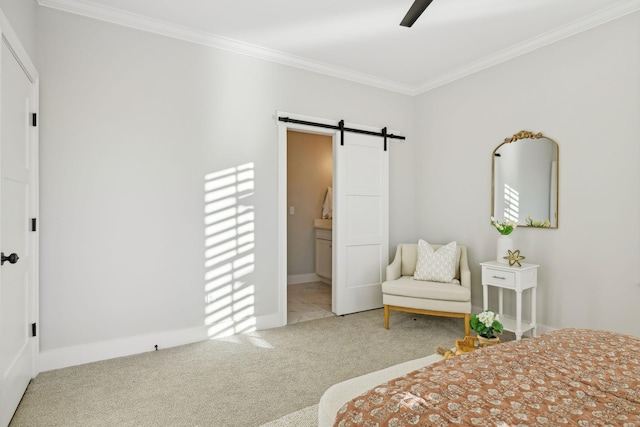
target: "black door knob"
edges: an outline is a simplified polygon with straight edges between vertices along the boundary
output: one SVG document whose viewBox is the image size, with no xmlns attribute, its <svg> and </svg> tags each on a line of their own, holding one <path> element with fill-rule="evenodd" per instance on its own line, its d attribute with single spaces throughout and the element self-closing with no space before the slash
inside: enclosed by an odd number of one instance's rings
<svg viewBox="0 0 640 427">
<path fill-rule="evenodd" d="M 9 256 L 5 256 L 4 252 L 2 252 L 1 255 L 0 261 L 0 265 L 3 265 L 5 261 L 9 261 L 9 263 L 14 264 L 19 260 L 19 256 L 15 253 L 11 253 Z"/>
</svg>

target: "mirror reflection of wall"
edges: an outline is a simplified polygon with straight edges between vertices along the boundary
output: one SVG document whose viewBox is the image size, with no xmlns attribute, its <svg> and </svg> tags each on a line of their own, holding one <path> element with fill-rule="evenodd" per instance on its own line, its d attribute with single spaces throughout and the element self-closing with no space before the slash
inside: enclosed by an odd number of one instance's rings
<svg viewBox="0 0 640 427">
<path fill-rule="evenodd" d="M 526 226 L 535 226 L 549 228 L 557 228 L 558 211 L 557 213 L 557 171 L 558 149 L 557 145 L 554 141 L 539 134 L 523 131 L 508 139 L 494 150 L 493 163 L 493 216 L 500 222 L 507 220 L 518 221 L 519 225 Z"/>
</svg>

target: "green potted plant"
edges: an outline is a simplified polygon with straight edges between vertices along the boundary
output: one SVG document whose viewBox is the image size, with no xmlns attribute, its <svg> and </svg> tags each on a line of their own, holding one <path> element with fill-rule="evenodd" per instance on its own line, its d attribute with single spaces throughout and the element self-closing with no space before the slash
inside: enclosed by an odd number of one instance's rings
<svg viewBox="0 0 640 427">
<path fill-rule="evenodd" d="M 508 264 L 508 251 L 514 249 L 512 240 L 510 234 L 518 227 L 518 221 L 506 219 L 502 222 L 498 222 L 495 217 L 491 216 L 491 223 L 497 230 L 500 234 L 497 240 L 496 253 L 496 261 L 499 263 Z"/>
<path fill-rule="evenodd" d="M 491 216 L 491 223 L 498 231 L 502 235 L 509 235 L 517 228 L 518 224 L 517 220 L 515 221 L 510 220 L 506 219 L 501 223 L 497 221 L 495 217 Z"/>
<path fill-rule="evenodd" d="M 489 310 L 473 315 L 470 320 L 470 326 L 478 335 L 479 345 L 482 347 L 499 343 L 500 339 L 497 335 L 501 334 L 503 330 L 503 325 L 500 321 L 499 315 Z"/>
</svg>

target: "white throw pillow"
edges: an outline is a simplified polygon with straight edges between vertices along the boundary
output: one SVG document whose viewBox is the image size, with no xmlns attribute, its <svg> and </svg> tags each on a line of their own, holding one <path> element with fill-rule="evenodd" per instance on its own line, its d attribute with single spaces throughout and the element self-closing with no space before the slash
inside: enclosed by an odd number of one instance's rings
<svg viewBox="0 0 640 427">
<path fill-rule="evenodd" d="M 415 280 L 443 282 L 452 282 L 455 276 L 455 272 L 457 252 L 457 246 L 455 241 L 441 247 L 436 251 L 425 241 L 420 239 L 418 243 L 418 252 L 416 268 L 414 275 Z"/>
</svg>

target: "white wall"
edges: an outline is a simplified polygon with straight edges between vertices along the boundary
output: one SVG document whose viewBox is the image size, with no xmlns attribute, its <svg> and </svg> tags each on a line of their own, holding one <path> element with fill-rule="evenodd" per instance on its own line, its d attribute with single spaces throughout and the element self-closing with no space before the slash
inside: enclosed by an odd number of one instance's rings
<svg viewBox="0 0 640 427">
<path fill-rule="evenodd" d="M 410 134 L 412 100 L 408 97 L 247 57 L 41 8 L 39 12 L 38 45 L 41 80 L 41 339 L 42 351 L 60 356 L 48 366 L 64 365 L 74 347 L 95 343 L 94 348 L 108 349 L 111 342 L 128 347 L 121 352 L 150 350 L 159 333 L 173 331 L 178 335 L 171 344 L 197 337 L 205 321 L 216 320 L 216 312 L 267 317 L 277 312 L 277 139 L 276 110 L 395 129 Z M 226 276 L 213 270 L 223 264 L 204 266 L 205 262 L 214 263 L 215 233 L 209 231 L 220 223 L 217 213 L 204 216 L 231 178 L 246 184 L 233 207 L 245 212 L 242 247 L 246 251 L 232 260 L 249 263 L 249 270 L 235 271 L 234 301 L 227 305 L 220 283 Z M 412 167 L 414 144 L 391 143 L 391 228 L 392 244 L 414 236 Z"/>
<path fill-rule="evenodd" d="M 594 327 L 640 335 L 640 323 L 636 321 L 637 303 L 640 299 L 640 102 L 640 13 L 635 13 L 422 95 L 417 99 L 416 130 L 420 153 L 416 184 L 419 216 L 418 233 L 430 241 L 443 244 L 453 239 L 468 246 L 473 281 L 472 294 L 474 306 L 483 305 L 478 262 L 494 259 L 497 233 L 490 225 L 491 153 L 505 138 L 523 129 L 546 134 L 559 143 L 559 230 L 518 229 L 511 235 L 528 262 L 539 263 L 538 322 L 551 327 Z"/>
<path fill-rule="evenodd" d="M 391 143 L 390 246 L 422 237 L 437 243 L 455 240 L 469 247 L 472 267 L 474 305 L 481 305 L 479 261 L 494 258 L 497 234 L 489 224 L 490 205 L 491 151 L 506 137 L 522 129 L 544 132 L 560 144 L 560 228 L 556 230 L 518 230 L 512 235 L 529 262 L 540 263 L 539 322 L 553 327 L 574 326 L 606 328 L 640 335 L 632 313 L 640 292 L 639 166 L 640 66 L 640 14 L 634 14 L 412 99 L 408 97 L 235 54 L 211 49 L 47 9 L 38 9 L 37 61 L 41 77 L 41 347 L 52 368 L 80 361 L 76 355 L 93 349 L 90 358 L 96 359 L 180 343 L 206 336 L 204 323 L 217 313 L 270 317 L 277 308 L 277 134 L 274 113 L 278 110 L 400 130 L 408 137 L 406 143 Z M 234 280 L 238 297 L 228 305 L 216 284 L 227 276 L 212 274 L 212 227 L 223 220 L 205 212 L 218 197 L 217 190 L 229 190 L 228 179 L 243 181 L 234 209 L 244 210 L 243 251 L 233 260 L 250 262 Z"/>
</svg>

